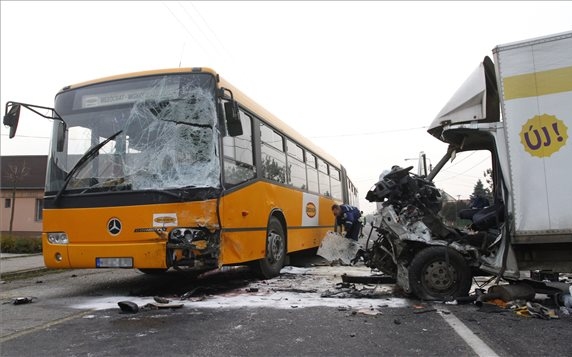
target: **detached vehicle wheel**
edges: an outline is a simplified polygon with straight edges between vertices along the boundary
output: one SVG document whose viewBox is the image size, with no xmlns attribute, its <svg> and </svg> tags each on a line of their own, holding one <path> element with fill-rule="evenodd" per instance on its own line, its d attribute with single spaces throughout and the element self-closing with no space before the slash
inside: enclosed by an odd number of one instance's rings
<svg viewBox="0 0 572 357">
<path fill-rule="evenodd" d="M 269 279 L 278 276 L 284 264 L 286 255 L 286 241 L 283 227 L 279 220 L 275 217 L 271 217 L 268 224 L 266 243 L 266 253 L 264 258 L 258 261 L 257 271 L 262 278 Z"/>
<path fill-rule="evenodd" d="M 461 254 L 454 250 L 445 247 L 433 246 L 424 249 L 417 253 L 411 262 L 409 269 L 409 282 L 411 290 L 418 298 L 425 300 L 443 300 L 447 298 L 455 298 L 468 295 L 472 282 L 472 276 L 470 268 Z"/>
</svg>

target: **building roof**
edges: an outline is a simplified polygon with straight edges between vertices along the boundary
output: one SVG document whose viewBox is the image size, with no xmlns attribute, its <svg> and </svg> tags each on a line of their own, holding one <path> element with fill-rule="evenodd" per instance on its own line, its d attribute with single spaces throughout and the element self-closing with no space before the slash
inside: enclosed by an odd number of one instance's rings
<svg viewBox="0 0 572 357">
<path fill-rule="evenodd" d="M 12 177 L 15 177 L 17 189 L 44 189 L 45 185 L 47 162 L 47 155 L 34 155 L 32 156 L 0 156 L 0 189 L 11 189 L 14 185 Z"/>
</svg>

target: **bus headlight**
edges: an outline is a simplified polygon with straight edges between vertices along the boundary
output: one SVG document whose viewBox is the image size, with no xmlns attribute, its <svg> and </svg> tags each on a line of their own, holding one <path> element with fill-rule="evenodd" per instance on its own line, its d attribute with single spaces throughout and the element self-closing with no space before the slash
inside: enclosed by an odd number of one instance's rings
<svg viewBox="0 0 572 357">
<path fill-rule="evenodd" d="M 47 233 L 47 238 L 50 243 L 55 244 L 68 244 L 69 242 L 67 234 L 63 232 L 54 232 L 52 233 Z"/>
</svg>

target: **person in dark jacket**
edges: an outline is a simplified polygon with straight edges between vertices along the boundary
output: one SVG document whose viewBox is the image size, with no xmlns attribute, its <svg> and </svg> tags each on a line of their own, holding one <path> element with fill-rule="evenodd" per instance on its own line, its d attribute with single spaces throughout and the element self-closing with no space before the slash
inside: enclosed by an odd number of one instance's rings
<svg viewBox="0 0 572 357">
<path fill-rule="evenodd" d="M 341 205 L 335 204 L 332 207 L 332 211 L 336 219 L 336 225 L 343 226 L 346 232 L 346 238 L 356 241 L 358 240 L 362 227 L 362 224 L 360 220 L 361 215 L 361 211 L 356 207 L 350 205 L 344 204 Z"/>
</svg>

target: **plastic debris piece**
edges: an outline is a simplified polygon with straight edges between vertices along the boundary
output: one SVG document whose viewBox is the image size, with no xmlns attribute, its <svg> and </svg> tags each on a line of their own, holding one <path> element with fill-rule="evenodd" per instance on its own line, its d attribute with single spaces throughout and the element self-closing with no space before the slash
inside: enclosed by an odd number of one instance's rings
<svg viewBox="0 0 572 357">
<path fill-rule="evenodd" d="M 382 314 L 382 311 L 372 308 L 367 308 L 363 309 L 358 309 L 356 312 L 360 314 L 373 316 Z"/>
<path fill-rule="evenodd" d="M 123 313 L 136 313 L 139 311 L 139 307 L 136 303 L 129 301 L 121 301 L 117 303 L 119 304 L 118 305 Z"/>
<path fill-rule="evenodd" d="M 532 302 L 528 302 L 527 301 L 526 306 L 528 309 L 528 311 L 531 316 L 543 319 L 558 318 L 558 316 L 553 309 L 550 309 L 538 303 Z"/>
<path fill-rule="evenodd" d="M 396 279 L 390 276 L 384 275 L 357 276 L 348 275 L 344 273 L 341 277 L 344 283 L 351 283 L 374 284 L 396 284 Z"/>
<path fill-rule="evenodd" d="M 18 297 L 13 300 L 13 304 L 16 305 L 28 304 L 33 302 L 34 298 L 32 297 Z"/>
<path fill-rule="evenodd" d="M 164 304 L 168 304 L 170 301 L 169 299 L 157 296 L 156 295 L 153 299 L 158 303 Z"/>
<path fill-rule="evenodd" d="M 419 309 L 412 312 L 415 314 L 420 314 L 430 312 L 435 312 L 438 310 L 434 308 L 427 308 L 425 309 Z"/>
<path fill-rule="evenodd" d="M 504 300 L 499 298 L 495 298 L 495 299 L 488 300 L 487 303 L 496 305 L 500 307 L 501 308 L 506 308 L 508 307 L 508 303 Z"/>
<path fill-rule="evenodd" d="M 177 303 L 171 302 L 165 303 L 153 302 L 146 305 L 147 306 L 154 307 L 159 309 L 163 309 L 172 308 L 172 309 L 179 308 L 183 307 L 185 305 L 182 303 Z"/>
<path fill-rule="evenodd" d="M 499 305 L 488 302 L 485 302 L 480 305 L 479 306 L 478 310 L 479 312 L 492 313 L 502 313 L 507 311 L 506 309 L 499 306 Z"/>
<path fill-rule="evenodd" d="M 328 232 L 322 241 L 318 249 L 317 254 L 330 262 L 340 262 L 346 265 L 350 265 L 352 260 L 355 256 L 360 247 L 358 243 L 350 239 L 345 238 L 339 234 L 334 232 Z"/>
</svg>

